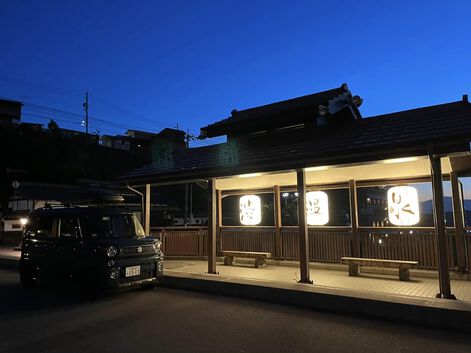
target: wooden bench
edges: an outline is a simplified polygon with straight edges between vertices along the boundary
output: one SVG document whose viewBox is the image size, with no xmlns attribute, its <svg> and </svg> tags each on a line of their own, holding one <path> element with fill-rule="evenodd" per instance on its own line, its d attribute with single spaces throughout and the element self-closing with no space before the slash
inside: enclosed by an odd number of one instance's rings
<svg viewBox="0 0 471 353">
<path fill-rule="evenodd" d="M 222 251 L 222 255 L 224 256 L 224 265 L 232 265 L 234 258 L 234 257 L 247 258 L 254 258 L 255 260 L 255 268 L 257 268 L 266 264 L 266 259 L 271 257 L 271 253 L 259 252 L 232 251 Z"/>
<path fill-rule="evenodd" d="M 341 263 L 349 265 L 349 276 L 358 276 L 360 272 L 360 266 L 369 266 L 391 268 L 399 268 L 399 279 L 402 281 L 406 281 L 410 279 L 409 268 L 417 268 L 418 262 L 416 261 L 388 260 L 379 259 L 361 258 L 345 257 L 341 257 Z"/>
</svg>

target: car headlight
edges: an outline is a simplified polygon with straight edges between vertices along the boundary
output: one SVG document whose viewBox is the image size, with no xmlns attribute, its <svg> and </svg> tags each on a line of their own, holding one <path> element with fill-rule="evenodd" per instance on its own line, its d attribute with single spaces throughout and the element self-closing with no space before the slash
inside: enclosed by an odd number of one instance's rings
<svg viewBox="0 0 471 353">
<path fill-rule="evenodd" d="M 109 245 L 106 251 L 107 256 L 111 258 L 112 257 L 116 256 L 118 253 L 118 248 L 115 246 L 111 245 L 110 247 Z"/>
<path fill-rule="evenodd" d="M 160 241 L 156 241 L 153 245 L 153 247 L 155 251 L 155 252 L 159 252 L 161 249 L 161 243 Z"/>
</svg>

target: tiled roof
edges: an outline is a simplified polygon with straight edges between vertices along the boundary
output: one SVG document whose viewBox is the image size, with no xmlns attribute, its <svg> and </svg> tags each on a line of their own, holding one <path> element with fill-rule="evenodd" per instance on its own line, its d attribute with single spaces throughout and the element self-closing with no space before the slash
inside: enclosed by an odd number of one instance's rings
<svg viewBox="0 0 471 353">
<path fill-rule="evenodd" d="M 347 99 L 351 94 L 346 84 L 342 84 L 340 87 L 308 95 L 243 110 L 234 110 L 230 116 L 200 129 L 203 136 L 212 137 L 230 134 L 232 132 L 246 128 L 250 130 L 261 128 L 269 127 L 277 120 L 279 127 L 289 124 L 295 125 L 312 119 L 318 115 L 318 110 L 320 105 L 328 106 L 333 100 L 340 98 Z"/>
<path fill-rule="evenodd" d="M 337 163 L 341 160 L 352 162 L 368 159 L 373 160 L 378 156 L 393 152 L 397 154 L 420 150 L 425 153 L 428 142 L 438 146 L 461 145 L 471 139 L 471 104 L 463 101 L 450 103 L 377 116 L 308 130 L 302 129 L 272 135 L 265 141 L 263 137 L 233 141 L 227 143 L 172 152 L 170 151 L 154 163 L 144 166 L 124 176 L 123 179 L 155 180 L 164 179 L 181 179 L 188 176 L 209 177 L 227 175 L 231 172 L 251 172 L 269 170 L 277 167 L 286 169 L 299 168 L 305 165 L 316 165 Z"/>
</svg>

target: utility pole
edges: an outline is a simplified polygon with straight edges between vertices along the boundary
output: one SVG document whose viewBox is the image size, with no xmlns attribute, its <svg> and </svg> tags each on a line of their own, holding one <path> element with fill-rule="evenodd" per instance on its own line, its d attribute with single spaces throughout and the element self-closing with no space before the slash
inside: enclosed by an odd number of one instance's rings
<svg viewBox="0 0 471 353">
<path fill-rule="evenodd" d="M 85 97 L 85 101 L 83 104 L 83 105 L 85 112 L 85 124 L 86 134 L 88 134 L 89 130 L 89 125 L 88 110 L 89 106 L 88 99 L 88 90 L 86 90 Z"/>
<path fill-rule="evenodd" d="M 191 211 L 192 213 L 191 206 L 191 200 L 190 203 L 190 221 L 188 218 L 188 213 L 189 209 L 188 204 L 189 199 L 188 198 L 189 189 L 189 185 L 187 182 L 185 185 L 185 198 L 184 217 L 184 222 L 185 226 L 187 226 L 189 222 L 191 226 L 191 217 L 192 219 Z M 186 148 L 189 148 L 189 130 L 186 131 L 185 138 Z M 177 124 L 177 128 L 178 130 L 178 126 Z M 192 197 L 192 196 L 193 195 L 189 196 Z"/>
</svg>

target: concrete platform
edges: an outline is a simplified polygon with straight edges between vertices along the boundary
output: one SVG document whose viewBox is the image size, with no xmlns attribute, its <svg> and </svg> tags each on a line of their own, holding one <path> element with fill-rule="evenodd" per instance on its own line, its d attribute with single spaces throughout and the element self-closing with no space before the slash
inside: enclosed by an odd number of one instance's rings
<svg viewBox="0 0 471 353">
<path fill-rule="evenodd" d="M 471 303 L 462 301 L 430 298 L 409 297 L 346 289 L 321 287 L 307 284 L 275 282 L 263 280 L 228 277 L 223 275 L 193 274 L 175 271 L 167 270 L 162 283 L 164 287 L 204 292 L 215 294 L 283 304 L 323 311 L 380 319 L 458 331 L 471 332 Z"/>
<path fill-rule="evenodd" d="M 387 295 L 396 295 L 408 297 L 429 298 L 434 298 L 438 291 L 438 279 L 435 271 L 411 271 L 411 281 L 400 281 L 397 269 L 362 268 L 360 277 L 349 277 L 348 272 L 348 266 L 339 264 L 330 264 L 310 263 L 310 274 L 315 286 L 336 289 L 343 289 L 369 293 L 377 293 Z M 299 264 L 295 262 L 291 263 L 281 262 L 271 262 L 265 267 L 255 269 L 250 260 L 236 259 L 237 263 L 231 266 L 224 266 L 222 262 L 217 262 L 217 271 L 224 277 L 238 279 L 258 280 L 291 284 L 296 284 L 299 279 Z M 165 269 L 182 274 L 204 275 L 207 270 L 207 262 L 195 260 L 165 260 Z M 459 300 L 471 302 L 471 280 L 452 279 L 451 284 L 452 291 Z"/>
</svg>

